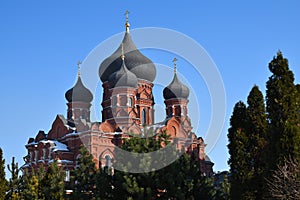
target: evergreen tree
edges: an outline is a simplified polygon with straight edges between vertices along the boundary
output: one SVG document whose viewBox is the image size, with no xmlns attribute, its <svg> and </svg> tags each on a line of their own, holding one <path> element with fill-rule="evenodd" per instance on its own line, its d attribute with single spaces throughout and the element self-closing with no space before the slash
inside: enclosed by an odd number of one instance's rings
<svg viewBox="0 0 300 200">
<path fill-rule="evenodd" d="M 118 194 L 114 199 L 204 199 L 220 199 L 213 184 L 213 180 L 203 176 L 199 169 L 199 163 L 195 156 L 191 156 L 185 153 L 183 153 L 175 162 L 159 170 L 146 173 L 129 173 L 125 171 L 126 167 L 124 165 L 124 171 L 116 171 L 114 182 L 114 194 Z M 164 133 L 157 137 L 146 137 L 148 138 L 133 137 L 123 141 L 122 149 L 133 152 L 139 153 L 156 151 L 165 146 L 169 143 L 170 136 Z M 179 154 L 180 152 L 174 148 L 160 158 L 157 162 L 165 162 L 167 158 L 163 156 L 171 156 L 171 154 Z M 139 164 L 140 167 L 151 168 L 153 163 L 145 162 L 148 158 L 145 156 Z M 123 164 L 126 160 L 122 155 L 117 153 L 116 155 L 117 165 L 120 158 Z M 128 167 L 132 163 L 127 163 Z M 120 169 L 120 165 L 116 168 Z"/>
<path fill-rule="evenodd" d="M 228 176 L 226 175 L 224 175 L 224 179 L 219 187 L 217 185 L 216 188 L 216 196 L 217 198 L 214 199 L 222 200 L 226 200 L 230 199 L 230 184 L 228 178 Z"/>
<path fill-rule="evenodd" d="M 61 169 L 57 164 L 57 161 L 54 161 L 48 168 L 44 176 L 43 177 L 40 182 L 42 199 L 49 200 L 62 200 L 64 197 L 64 174 Z"/>
<path fill-rule="evenodd" d="M 37 178 L 38 180 L 38 196 L 39 200 L 43 200 L 45 199 L 44 196 L 43 192 L 44 190 L 42 183 L 43 180 L 46 173 L 46 171 L 44 165 L 41 165 L 38 169 L 37 171 L 34 171 L 34 169 L 31 170 L 31 173 L 34 172 L 34 174 Z"/>
<path fill-rule="evenodd" d="M 295 159 L 299 159 L 300 153 L 300 112 L 299 114 L 300 106 L 299 91 L 294 83 L 294 77 L 293 72 L 289 69 L 288 60 L 284 58 L 280 50 L 269 64 L 269 69 L 272 73 L 267 82 L 266 101 L 267 106 L 266 106 L 269 124 L 268 133 L 269 142 L 267 154 L 268 154 L 268 171 L 274 170 L 277 164 L 284 164 L 284 159 L 290 156 Z"/>
<path fill-rule="evenodd" d="M 94 193 L 95 193 L 96 177 L 97 170 L 96 169 L 95 164 L 93 161 L 93 157 L 84 146 L 81 146 L 80 151 L 79 149 L 80 155 L 80 156 L 77 161 L 77 165 L 75 170 L 74 171 L 74 181 L 73 179 L 74 185 L 74 198 L 77 199 L 83 199 L 92 198 Z"/>
<path fill-rule="evenodd" d="M 5 199 L 19 199 L 20 197 L 19 193 L 20 191 L 20 187 L 19 170 L 18 163 L 15 163 L 15 159 L 16 158 L 12 157 L 12 161 L 11 165 L 7 165 L 8 169 L 11 173 L 11 178 L 9 180 L 9 185 L 8 183 L 9 189 L 6 195 Z"/>
<path fill-rule="evenodd" d="M 154 171 L 146 173 L 131 173 L 127 172 L 129 167 L 141 167 L 147 171 L 153 167 L 155 163 L 160 161 L 155 161 L 151 164 L 151 158 L 144 154 L 140 159 L 136 159 L 133 163 L 124 156 L 122 151 L 116 151 L 115 154 L 117 162 L 115 163 L 117 169 L 124 169 L 121 171 L 116 171 L 114 184 L 116 193 L 121 195 L 116 197 L 116 199 L 149 199 L 152 197 L 156 197 L 158 186 L 158 179 L 157 175 Z M 153 137 L 147 137 L 143 138 L 136 136 L 138 137 L 132 137 L 129 139 L 124 139 L 121 147 L 123 150 L 135 153 L 147 153 L 159 150 L 161 146 L 160 141 Z M 149 135 L 152 133 L 145 133 L 145 135 Z M 161 136 L 166 138 L 166 135 Z"/>
<path fill-rule="evenodd" d="M 249 164 L 250 156 L 248 152 L 249 142 L 247 135 L 248 121 L 246 105 L 242 101 L 236 103 L 230 121 L 230 127 L 228 131 L 228 136 L 229 142 L 228 146 L 230 157 L 228 164 L 230 165 L 231 177 L 230 181 L 231 187 L 230 195 L 232 199 L 246 199 L 251 198 L 249 192 L 248 184 L 252 173 Z"/>
<path fill-rule="evenodd" d="M 262 199 L 262 197 L 264 190 L 264 186 L 263 188 L 264 183 L 265 155 L 264 153 L 266 148 L 267 140 L 266 133 L 267 125 L 264 100 L 262 93 L 257 86 L 254 86 L 250 92 L 247 101 L 248 105 L 247 110 L 247 130 L 246 130 L 248 138 L 248 142 L 249 146 L 247 148 L 247 152 L 249 156 L 248 165 L 250 170 L 248 174 L 251 175 L 250 179 L 252 179 L 248 182 L 249 194 L 252 194 L 252 198 L 258 199 Z"/>
<path fill-rule="evenodd" d="M 5 177 L 5 160 L 3 158 L 3 153 L 1 147 L 0 149 L 0 199 L 4 199 L 7 189 L 7 181 Z"/>
<path fill-rule="evenodd" d="M 106 172 L 108 171 L 100 167 L 97 172 L 96 177 L 96 182 L 95 180 L 96 188 L 95 193 L 94 195 L 96 199 L 113 199 L 113 192 L 114 194 L 113 186 L 113 182 L 112 184 L 113 178 L 113 174 L 110 174 Z"/>
<path fill-rule="evenodd" d="M 22 177 L 22 182 L 21 195 L 21 199 L 26 200 L 41 200 L 39 193 L 40 193 L 39 188 L 40 188 L 39 184 L 39 180 L 37 174 L 36 176 L 34 170 L 32 170 L 30 174 L 28 171 L 25 171 Z"/>
</svg>

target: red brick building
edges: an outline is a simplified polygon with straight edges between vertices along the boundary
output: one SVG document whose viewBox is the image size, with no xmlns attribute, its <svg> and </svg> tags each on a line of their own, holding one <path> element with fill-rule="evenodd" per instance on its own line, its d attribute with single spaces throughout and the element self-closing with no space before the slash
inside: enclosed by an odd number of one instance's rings
<svg viewBox="0 0 300 200">
<path fill-rule="evenodd" d="M 69 90 L 65 94 L 68 110 L 67 108 L 66 118 L 62 115 L 58 115 L 54 121 L 51 129 L 47 134 L 43 131 L 39 131 L 35 138 L 30 138 L 25 146 L 29 152 L 24 158 L 25 164 L 21 167 L 24 169 L 35 169 L 42 165 L 47 166 L 56 159 L 61 166 L 67 170 L 75 169 L 80 147 L 83 143 L 93 156 L 97 167 L 111 166 L 115 147 L 121 145 L 122 139 L 131 137 L 130 134 L 143 134 L 144 127 L 151 128 L 155 134 L 159 134 L 165 131 L 170 135 L 173 142 L 176 138 L 178 150 L 188 141 L 189 145 L 185 147 L 185 151 L 197 156 L 199 160 L 201 170 L 208 175 L 212 175 L 212 168 L 213 164 L 205 154 L 205 143 L 201 137 L 198 138 L 192 131 L 191 121 L 188 115 L 188 104 L 189 88 L 179 81 L 176 72 L 176 63 L 174 63 L 174 76 L 172 81 L 163 91 L 163 97 L 165 101 L 166 116 L 164 122 L 154 123 L 154 97 L 152 92 L 153 84 L 156 74 L 156 68 L 152 61 L 141 53 L 134 44 L 129 32 L 129 24 L 127 20 L 125 35 L 118 49 L 110 56 L 103 61 L 99 67 L 99 76 L 102 82 L 103 91 L 102 104 L 102 122 L 91 122 L 90 117 L 90 109 L 93 98 L 93 94 L 85 87 L 81 79 L 79 71 L 76 84 Z"/>
</svg>

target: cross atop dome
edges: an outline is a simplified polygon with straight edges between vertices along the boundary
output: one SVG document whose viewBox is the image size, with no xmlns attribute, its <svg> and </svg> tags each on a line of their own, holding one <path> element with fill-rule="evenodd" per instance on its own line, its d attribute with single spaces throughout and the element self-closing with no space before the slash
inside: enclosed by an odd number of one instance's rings
<svg viewBox="0 0 300 200">
<path fill-rule="evenodd" d="M 176 57 L 175 56 L 173 60 L 174 66 L 174 73 L 176 73 L 177 67 L 177 63 L 176 62 L 178 61 Z"/>
<path fill-rule="evenodd" d="M 126 18 L 126 24 L 125 22 L 126 32 L 129 32 L 129 28 L 130 26 L 129 21 L 129 17 L 128 16 L 130 12 L 127 10 L 126 10 L 125 14 Z"/>
<path fill-rule="evenodd" d="M 81 73 L 80 72 L 81 64 L 83 63 L 79 60 L 77 63 L 78 73 L 78 77 L 80 77 Z"/>
</svg>

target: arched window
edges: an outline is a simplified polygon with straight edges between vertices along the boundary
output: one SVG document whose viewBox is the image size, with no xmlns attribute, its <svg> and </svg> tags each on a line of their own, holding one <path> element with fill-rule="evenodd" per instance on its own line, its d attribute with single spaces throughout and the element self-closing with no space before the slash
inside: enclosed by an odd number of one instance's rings
<svg viewBox="0 0 300 200">
<path fill-rule="evenodd" d="M 172 117 L 173 113 L 172 111 L 172 107 L 168 107 L 168 117 Z"/>
<path fill-rule="evenodd" d="M 128 99 L 128 104 L 129 106 L 133 106 L 133 99 L 131 98 Z"/>
<path fill-rule="evenodd" d="M 35 150 L 35 157 L 34 155 L 35 159 L 35 162 L 39 161 L 38 160 L 38 150 Z"/>
<path fill-rule="evenodd" d="M 86 119 L 87 115 L 86 111 L 84 109 L 82 112 L 82 119 Z"/>
<path fill-rule="evenodd" d="M 33 154 L 32 150 L 29 154 L 30 158 L 30 162 L 33 162 Z"/>
<path fill-rule="evenodd" d="M 187 111 L 186 107 L 183 107 L 183 111 L 184 115 L 187 115 Z"/>
<path fill-rule="evenodd" d="M 79 168 L 80 166 L 79 159 L 81 156 L 81 154 L 78 154 L 76 157 L 76 164 L 75 168 Z"/>
<path fill-rule="evenodd" d="M 143 108 L 142 113 L 142 123 L 143 125 L 146 124 L 146 112 L 145 108 Z"/>
<path fill-rule="evenodd" d="M 42 160 L 45 160 L 46 158 L 46 148 L 43 148 L 43 153 Z"/>
<path fill-rule="evenodd" d="M 68 117 L 67 115 L 68 120 L 72 120 L 72 113 L 73 115 L 72 110 L 69 110 L 68 113 Z"/>
<path fill-rule="evenodd" d="M 112 161 L 111 163 L 112 158 L 108 155 L 106 155 L 105 158 L 105 167 L 109 167 L 108 168 L 112 167 Z"/>
<path fill-rule="evenodd" d="M 118 97 L 114 96 L 112 98 L 112 106 L 116 106 L 117 104 L 117 98 Z"/>
</svg>

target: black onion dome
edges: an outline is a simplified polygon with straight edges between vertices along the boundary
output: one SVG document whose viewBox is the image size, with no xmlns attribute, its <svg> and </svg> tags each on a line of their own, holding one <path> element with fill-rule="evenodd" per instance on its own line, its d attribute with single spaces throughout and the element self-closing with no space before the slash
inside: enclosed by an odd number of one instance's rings
<svg viewBox="0 0 300 200">
<path fill-rule="evenodd" d="M 138 79 L 143 79 L 147 80 L 151 82 L 155 79 L 156 74 L 156 70 L 155 66 L 152 61 L 141 53 L 136 47 L 130 36 L 129 32 L 126 32 L 122 42 L 125 54 L 125 63 L 128 70 L 135 74 Z M 102 62 L 99 68 L 99 76 L 102 82 L 104 82 L 108 81 L 110 75 L 119 70 L 122 64 L 122 58 L 121 60 L 122 50 L 122 44 L 121 44 L 116 51 Z"/>
<path fill-rule="evenodd" d="M 110 75 L 108 80 L 109 82 L 110 88 L 121 87 L 130 87 L 137 88 L 138 82 L 138 80 L 135 74 L 129 71 L 126 66 L 124 61 L 122 61 L 122 65 L 120 69 L 112 74 Z"/>
<path fill-rule="evenodd" d="M 75 101 L 84 102 L 91 102 L 93 100 L 93 96 L 91 92 L 84 86 L 81 80 L 80 76 L 79 76 L 77 81 L 74 87 L 68 90 L 65 94 L 65 98 L 66 98 L 68 102 L 77 102 Z"/>
<path fill-rule="evenodd" d="M 164 88 L 163 93 L 164 99 L 169 100 L 167 99 L 178 98 L 182 98 L 187 99 L 189 95 L 189 88 L 182 83 L 180 81 L 178 78 L 176 72 L 172 81 L 168 86 Z"/>
</svg>

